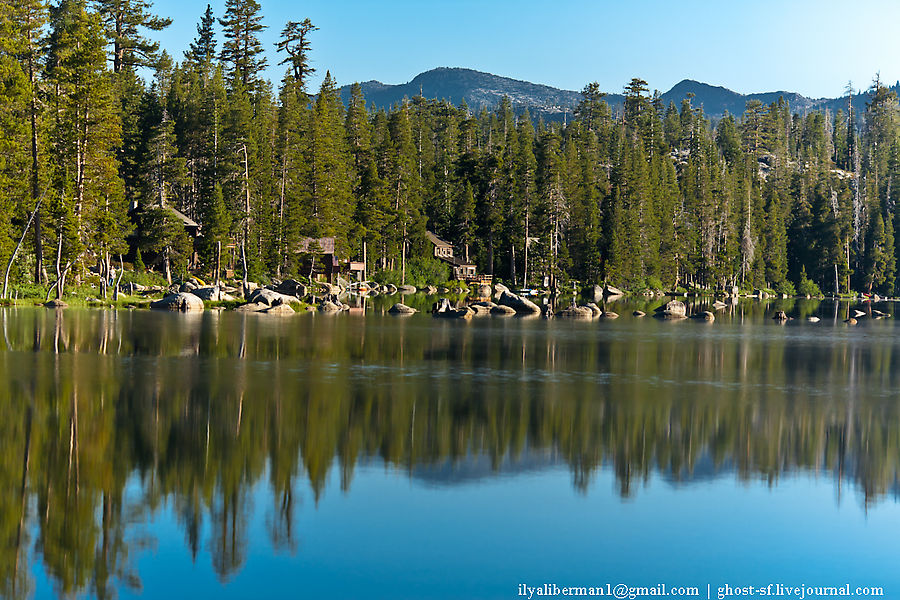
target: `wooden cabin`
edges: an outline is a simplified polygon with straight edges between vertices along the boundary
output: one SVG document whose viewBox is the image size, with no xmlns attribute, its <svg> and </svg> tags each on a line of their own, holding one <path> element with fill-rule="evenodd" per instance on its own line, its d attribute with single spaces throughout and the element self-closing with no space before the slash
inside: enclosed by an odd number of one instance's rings
<svg viewBox="0 0 900 600">
<path fill-rule="evenodd" d="M 426 231 L 426 237 L 433 247 L 433 256 L 451 265 L 453 269 L 453 275 L 454 279 L 471 283 L 481 283 L 492 278 L 491 277 L 478 274 L 476 265 L 459 259 L 454 256 L 454 249 L 451 243 L 441 239 L 430 231 Z"/>
<path fill-rule="evenodd" d="M 310 238 L 306 237 L 300 240 L 296 250 L 298 254 L 309 256 L 301 268 L 301 272 L 308 274 L 312 266 L 313 278 L 322 278 L 329 283 L 334 283 L 334 277 L 339 271 L 340 266 L 335 254 L 335 237 Z"/>
</svg>

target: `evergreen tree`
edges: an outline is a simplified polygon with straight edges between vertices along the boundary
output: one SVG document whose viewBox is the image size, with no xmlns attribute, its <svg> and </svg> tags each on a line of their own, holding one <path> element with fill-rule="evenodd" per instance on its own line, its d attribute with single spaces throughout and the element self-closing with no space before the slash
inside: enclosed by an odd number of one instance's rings
<svg viewBox="0 0 900 600">
<path fill-rule="evenodd" d="M 159 43 L 148 40 L 140 30 L 160 31 L 171 25 L 172 19 L 159 17 L 149 12 L 152 4 L 149 0 L 94 0 L 112 46 L 112 57 L 113 71 L 117 73 L 126 69 L 134 69 L 140 67 L 155 66 L 158 57 Z"/>
<path fill-rule="evenodd" d="M 216 56 L 216 43 L 214 27 L 215 21 L 212 10 L 211 5 L 207 4 L 206 10 L 197 26 L 197 37 L 190 43 L 189 50 L 185 52 L 185 59 L 189 62 L 199 65 L 210 65 Z"/>
<path fill-rule="evenodd" d="M 224 18 L 218 20 L 223 29 L 225 40 L 220 56 L 221 60 L 231 66 L 232 79 L 239 80 L 242 87 L 247 90 L 253 91 L 258 83 L 258 76 L 268 63 L 263 55 L 263 47 L 257 36 L 265 27 L 262 23 L 261 5 L 255 0 L 226 0 Z"/>
</svg>

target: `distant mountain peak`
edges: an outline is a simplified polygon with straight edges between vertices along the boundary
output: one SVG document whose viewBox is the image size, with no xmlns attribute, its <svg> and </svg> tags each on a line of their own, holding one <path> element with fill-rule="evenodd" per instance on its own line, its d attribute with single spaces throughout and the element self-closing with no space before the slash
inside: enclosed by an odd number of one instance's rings
<svg viewBox="0 0 900 600">
<path fill-rule="evenodd" d="M 418 74 L 407 83 L 387 84 L 374 80 L 360 83 L 363 93 L 370 107 L 386 108 L 421 94 L 428 99 L 445 100 L 459 106 L 463 101 L 473 110 L 496 107 L 504 96 L 508 97 L 517 112 L 526 109 L 536 118 L 540 117 L 549 120 L 562 120 L 572 113 L 582 97 L 579 92 L 497 75 L 468 68 L 440 66 Z M 782 97 L 789 102 L 793 112 L 801 114 L 816 109 L 826 109 L 834 112 L 846 105 L 846 97 L 833 99 L 812 99 L 795 92 L 783 91 L 743 94 L 724 87 L 687 78 L 680 81 L 661 96 L 665 104 L 673 102 L 678 106 L 689 94 L 693 94 L 692 105 L 703 108 L 705 114 L 715 120 L 727 113 L 740 116 L 744 111 L 747 101 L 755 99 L 768 105 Z M 620 94 L 608 94 L 605 99 L 614 108 L 620 106 L 625 98 Z M 854 108 L 857 115 L 863 112 L 866 95 L 854 96 Z M 345 103 L 350 97 L 350 86 L 343 86 L 340 91 Z"/>
</svg>

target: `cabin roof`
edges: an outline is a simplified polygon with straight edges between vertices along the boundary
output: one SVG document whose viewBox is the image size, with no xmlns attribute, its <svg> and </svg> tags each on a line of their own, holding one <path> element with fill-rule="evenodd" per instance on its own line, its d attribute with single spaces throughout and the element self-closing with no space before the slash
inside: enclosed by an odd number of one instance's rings
<svg viewBox="0 0 900 600">
<path fill-rule="evenodd" d="M 441 247 L 447 247 L 452 248 L 453 246 L 452 244 L 439 238 L 432 232 L 426 230 L 426 236 L 431 243 L 436 246 Z"/>
<path fill-rule="evenodd" d="M 305 237 L 300 240 L 298 244 L 298 252 L 310 252 L 310 247 L 314 241 L 317 242 L 320 249 L 321 254 L 335 254 L 335 237 L 327 237 L 317 238 Z"/>
<path fill-rule="evenodd" d="M 165 207 L 170 211 L 180 220 L 181 220 L 186 227 L 195 227 L 199 228 L 199 224 L 194 221 L 187 216 L 183 213 L 174 208 L 170 207 Z"/>
</svg>

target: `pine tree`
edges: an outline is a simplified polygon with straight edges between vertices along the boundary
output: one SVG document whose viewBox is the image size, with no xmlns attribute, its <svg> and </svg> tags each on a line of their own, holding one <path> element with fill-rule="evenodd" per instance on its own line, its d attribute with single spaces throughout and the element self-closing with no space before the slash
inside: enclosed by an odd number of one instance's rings
<svg viewBox="0 0 900 600">
<path fill-rule="evenodd" d="M 121 130 L 110 79 L 106 72 L 103 31 L 97 15 L 89 13 L 82 0 L 64 0 L 51 12 L 49 78 L 54 90 L 52 100 L 57 116 L 52 136 L 55 161 L 53 174 L 55 229 L 57 241 L 57 295 L 62 296 L 67 266 L 77 266 L 86 246 L 103 265 L 109 265 L 108 255 L 121 249 L 121 243 L 128 230 L 126 208 L 121 180 L 118 175 L 114 150 L 120 143 Z"/>
<path fill-rule="evenodd" d="M 185 59 L 189 62 L 193 63 L 199 66 L 210 66 L 216 55 L 216 43 L 214 27 L 215 21 L 211 7 L 208 3 L 206 10 L 197 26 L 197 37 L 190 43 L 189 50 L 185 52 Z"/>
<path fill-rule="evenodd" d="M 106 33 L 112 45 L 112 55 L 113 71 L 117 73 L 126 69 L 155 66 L 158 59 L 159 43 L 148 40 L 140 30 L 160 31 L 171 25 L 172 19 L 159 17 L 149 12 L 152 4 L 149 0 L 94 0 L 106 29 Z"/>
<path fill-rule="evenodd" d="M 243 88 L 249 91 L 256 90 L 259 74 L 268 64 L 263 54 L 263 47 L 257 36 L 265 27 L 262 23 L 261 6 L 256 0 L 226 0 L 226 8 L 224 18 L 218 20 L 223 29 L 225 40 L 220 56 L 221 60 L 231 66 L 232 79 L 239 80 Z"/>
<path fill-rule="evenodd" d="M 278 65 L 289 64 L 290 68 L 289 74 L 294 82 L 304 91 L 308 78 L 316 71 L 309 63 L 309 53 L 312 46 L 308 36 L 312 32 L 318 30 L 308 18 L 300 22 L 288 21 L 283 30 L 276 49 L 280 52 L 285 52 L 287 56 Z"/>
</svg>

